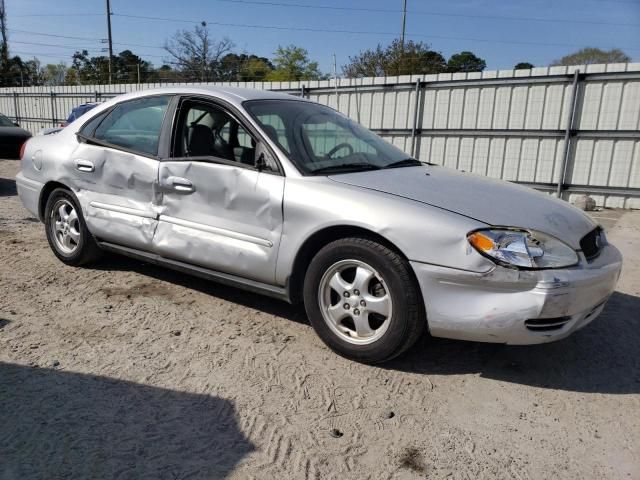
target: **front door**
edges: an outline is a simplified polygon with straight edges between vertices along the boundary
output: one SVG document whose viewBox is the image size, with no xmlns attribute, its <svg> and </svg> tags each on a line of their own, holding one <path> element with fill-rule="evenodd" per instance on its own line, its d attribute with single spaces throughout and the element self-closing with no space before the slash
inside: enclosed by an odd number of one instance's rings
<svg viewBox="0 0 640 480">
<path fill-rule="evenodd" d="M 150 251 L 158 217 L 157 209 L 160 196 L 157 187 L 159 161 L 157 156 L 163 120 L 170 100 L 169 96 L 157 96 L 124 102 L 94 118 L 81 129 L 78 136 L 81 141 L 71 156 L 70 168 L 75 181 L 77 194 L 88 227 L 91 233 L 101 240 Z"/>
<path fill-rule="evenodd" d="M 282 209 L 284 178 L 273 164 L 262 161 L 256 166 L 256 151 L 262 150 L 258 139 L 236 117 L 223 107 L 204 100 L 184 99 L 179 106 L 173 137 L 171 158 L 160 163 L 159 182 L 163 195 L 160 217 L 153 243 L 155 252 L 163 256 L 265 283 L 274 283 L 276 261 L 283 221 Z"/>
</svg>

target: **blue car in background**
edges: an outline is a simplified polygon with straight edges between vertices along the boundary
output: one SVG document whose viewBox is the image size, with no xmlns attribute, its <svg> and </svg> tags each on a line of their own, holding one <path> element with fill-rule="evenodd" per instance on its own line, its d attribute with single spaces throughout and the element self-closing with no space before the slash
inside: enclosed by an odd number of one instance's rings
<svg viewBox="0 0 640 480">
<path fill-rule="evenodd" d="M 57 133 L 65 127 L 80 117 L 100 104 L 100 102 L 88 102 L 74 107 L 69 115 L 66 120 L 61 123 L 59 127 L 46 128 L 37 133 L 40 135 L 48 135 Z"/>
<path fill-rule="evenodd" d="M 70 114 L 66 120 L 61 125 L 61 127 L 64 127 L 83 115 L 101 103 L 98 102 L 91 102 L 85 103 L 80 105 L 73 108 Z"/>
</svg>

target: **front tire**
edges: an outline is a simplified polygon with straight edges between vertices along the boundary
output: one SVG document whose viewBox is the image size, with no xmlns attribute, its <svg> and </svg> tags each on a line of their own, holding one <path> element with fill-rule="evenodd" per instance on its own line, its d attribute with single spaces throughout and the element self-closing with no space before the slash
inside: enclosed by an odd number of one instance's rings
<svg viewBox="0 0 640 480">
<path fill-rule="evenodd" d="M 305 277 L 304 288 L 304 305 L 311 323 L 320 338 L 334 351 L 348 358 L 365 363 L 380 363 L 396 357 L 412 346 L 424 331 L 426 322 L 423 303 L 409 264 L 403 257 L 393 250 L 373 240 L 355 237 L 337 240 L 323 247 L 312 260 Z"/>
<path fill-rule="evenodd" d="M 81 210 L 75 197 L 66 189 L 58 188 L 53 191 L 48 198 L 45 208 L 45 227 L 48 242 L 54 254 L 64 263 L 72 266 L 79 266 L 97 260 L 101 255 L 101 251 L 87 227 Z"/>
</svg>

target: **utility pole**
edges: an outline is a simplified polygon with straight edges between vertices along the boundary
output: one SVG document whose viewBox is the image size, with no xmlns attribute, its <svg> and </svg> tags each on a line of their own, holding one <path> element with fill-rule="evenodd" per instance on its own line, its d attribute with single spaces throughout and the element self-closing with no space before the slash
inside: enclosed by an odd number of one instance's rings
<svg viewBox="0 0 640 480">
<path fill-rule="evenodd" d="M 108 61 L 109 77 L 109 84 L 113 83 L 112 82 L 112 63 L 113 51 L 112 40 L 111 21 L 111 17 L 110 0 L 106 0 L 107 17 L 108 39 L 108 49 L 109 57 Z"/>
<path fill-rule="evenodd" d="M 5 4 L 4 0 L 0 0 L 0 43 L 1 41 L 0 50 L 0 64 L 2 64 L 2 67 L 8 69 L 8 56 L 9 58 L 8 47 L 7 29 L 6 20 L 6 13 Z"/>
<path fill-rule="evenodd" d="M 337 54 L 333 53 L 333 61 L 334 77 L 334 81 L 336 100 L 336 109 L 339 109 L 339 98 L 338 87 L 337 66 L 336 55 Z"/>
<path fill-rule="evenodd" d="M 407 4 L 407 0 L 403 0 L 403 9 L 402 26 L 402 30 L 400 39 L 401 43 L 402 50 L 404 50 L 405 30 L 406 22 Z"/>
</svg>

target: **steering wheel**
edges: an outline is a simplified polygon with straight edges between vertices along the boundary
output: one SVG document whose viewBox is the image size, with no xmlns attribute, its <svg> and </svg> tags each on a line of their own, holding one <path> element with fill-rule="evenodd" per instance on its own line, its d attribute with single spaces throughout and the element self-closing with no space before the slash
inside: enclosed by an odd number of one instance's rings
<svg viewBox="0 0 640 480">
<path fill-rule="evenodd" d="M 349 152 L 347 156 L 354 154 L 354 150 L 351 144 L 344 142 L 333 147 L 326 155 L 326 157 L 331 158 L 333 154 L 344 148 L 348 149 L 350 151 Z"/>
</svg>

